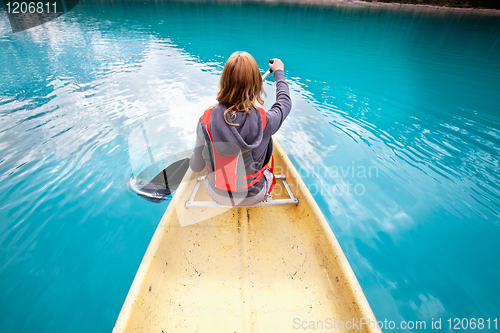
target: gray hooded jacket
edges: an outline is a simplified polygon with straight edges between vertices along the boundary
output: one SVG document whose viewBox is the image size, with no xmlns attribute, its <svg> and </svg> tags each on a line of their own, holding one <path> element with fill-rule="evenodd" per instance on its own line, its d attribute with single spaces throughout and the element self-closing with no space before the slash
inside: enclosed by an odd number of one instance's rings
<svg viewBox="0 0 500 333">
<path fill-rule="evenodd" d="M 273 73 L 276 81 L 276 101 L 266 113 L 266 126 L 264 130 L 262 128 L 262 119 L 259 111 L 255 108 L 249 114 L 245 112 L 237 112 L 235 118 L 227 117 L 228 122 L 235 124 L 239 124 L 239 126 L 230 126 L 225 122 L 224 117 L 225 106 L 220 104 L 213 107 L 210 119 L 210 131 L 214 142 L 220 142 L 229 143 L 229 146 L 237 146 L 244 153 L 250 151 L 256 170 L 260 170 L 264 165 L 264 161 L 267 151 L 269 141 L 272 135 L 278 131 L 291 109 L 291 102 L 288 85 L 282 70 L 278 70 Z M 198 172 L 202 171 L 205 167 L 205 161 L 203 157 L 209 155 L 200 121 L 197 126 L 197 136 L 195 148 L 190 160 L 190 166 L 193 171 Z M 250 191 L 247 196 L 257 195 L 265 182 L 264 176 L 256 185 L 254 190 Z M 225 154 L 217 149 L 221 156 Z"/>
</svg>

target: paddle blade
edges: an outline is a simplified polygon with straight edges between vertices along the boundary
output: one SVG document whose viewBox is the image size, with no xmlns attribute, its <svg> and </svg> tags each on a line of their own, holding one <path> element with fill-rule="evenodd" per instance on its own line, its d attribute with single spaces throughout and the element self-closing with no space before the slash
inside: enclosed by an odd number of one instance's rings
<svg viewBox="0 0 500 333">
<path fill-rule="evenodd" d="M 189 167 L 189 158 L 184 158 L 173 163 L 156 175 L 151 182 L 147 184 L 137 191 L 140 196 L 150 201 L 157 203 L 163 201 L 165 197 L 177 189 Z"/>
</svg>

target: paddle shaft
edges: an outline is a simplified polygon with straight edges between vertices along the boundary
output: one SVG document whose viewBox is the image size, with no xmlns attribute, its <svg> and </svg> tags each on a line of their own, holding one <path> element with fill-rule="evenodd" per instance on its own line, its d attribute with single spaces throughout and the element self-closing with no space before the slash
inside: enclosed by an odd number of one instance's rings
<svg viewBox="0 0 500 333">
<path fill-rule="evenodd" d="M 270 69 L 268 69 L 264 74 L 262 77 L 263 82 L 273 71 Z M 269 63 L 273 64 L 274 62 L 274 60 L 272 59 L 268 61 L 270 62 Z"/>
</svg>

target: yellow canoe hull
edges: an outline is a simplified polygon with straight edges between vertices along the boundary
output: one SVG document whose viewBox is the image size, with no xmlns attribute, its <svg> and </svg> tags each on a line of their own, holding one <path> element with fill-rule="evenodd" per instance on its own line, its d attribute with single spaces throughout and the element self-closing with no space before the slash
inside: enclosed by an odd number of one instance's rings
<svg viewBox="0 0 500 333">
<path fill-rule="evenodd" d="M 342 250 L 318 206 L 280 145 L 275 138 L 274 143 L 274 155 L 277 174 L 285 174 L 293 192 L 299 200 L 299 205 L 258 207 L 212 208 L 185 208 L 184 203 L 189 199 L 199 174 L 189 170 L 170 203 L 154 235 L 137 273 L 114 328 L 114 332 L 295 332 L 299 329 L 327 329 L 336 327 L 335 331 L 351 331 L 380 332 L 371 309 L 355 276 Z M 276 199 L 287 194 L 279 180 L 273 195 Z M 202 185 L 195 200 L 209 200 Z"/>
</svg>

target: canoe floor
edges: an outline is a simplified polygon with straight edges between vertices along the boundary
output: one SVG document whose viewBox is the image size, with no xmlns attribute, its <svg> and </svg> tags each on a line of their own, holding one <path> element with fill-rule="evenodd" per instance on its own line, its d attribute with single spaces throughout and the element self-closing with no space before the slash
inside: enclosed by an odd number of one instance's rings
<svg viewBox="0 0 500 333">
<path fill-rule="evenodd" d="M 274 152 L 277 174 L 285 174 L 293 192 L 299 200 L 299 205 L 259 207 L 211 208 L 185 208 L 184 204 L 191 194 L 198 175 L 189 170 L 166 211 L 147 250 L 117 321 L 113 332 L 295 332 L 304 328 L 330 331 L 335 319 L 335 332 L 352 331 L 380 332 L 371 309 L 345 256 L 322 213 L 280 145 L 275 138 Z M 273 193 L 274 198 L 286 197 L 286 192 L 279 180 Z M 201 185 L 196 200 L 210 200 Z M 354 321 L 359 328 L 350 329 Z"/>
</svg>

